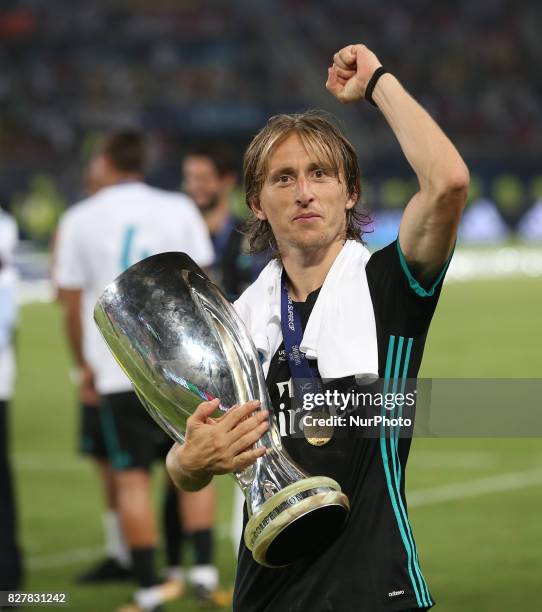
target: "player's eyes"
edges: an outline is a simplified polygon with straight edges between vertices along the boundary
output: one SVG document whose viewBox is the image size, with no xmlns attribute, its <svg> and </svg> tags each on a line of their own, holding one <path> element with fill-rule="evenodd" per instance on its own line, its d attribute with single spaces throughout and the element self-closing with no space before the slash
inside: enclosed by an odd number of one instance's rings
<svg viewBox="0 0 542 612">
<path fill-rule="evenodd" d="M 316 178 L 322 178 L 326 176 L 326 173 L 324 169 L 318 168 L 313 171 L 313 176 Z"/>
<path fill-rule="evenodd" d="M 276 180 L 280 183 L 285 184 L 290 180 L 290 176 L 288 175 L 279 175 Z"/>
</svg>

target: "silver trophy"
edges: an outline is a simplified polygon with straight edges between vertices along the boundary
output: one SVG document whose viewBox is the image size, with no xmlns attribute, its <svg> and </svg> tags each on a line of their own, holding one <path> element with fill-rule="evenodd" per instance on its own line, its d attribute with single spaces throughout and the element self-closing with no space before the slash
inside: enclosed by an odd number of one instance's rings
<svg viewBox="0 0 542 612">
<path fill-rule="evenodd" d="M 348 499 L 336 481 L 327 477 L 309 475 L 292 461 L 283 447 L 272 412 L 272 408 L 258 354 L 243 322 L 221 292 L 186 254 L 170 252 L 152 256 L 130 267 L 105 289 L 94 310 L 94 318 L 110 350 L 131 381 L 144 406 L 156 422 L 177 442 L 183 443 L 187 419 L 202 401 L 219 398 L 220 405 L 213 417 L 218 417 L 234 405 L 258 399 L 262 407 L 269 410 L 269 429 L 256 444 L 266 446 L 267 452 L 252 465 L 233 475 L 246 497 L 248 520 L 244 533 L 245 542 L 257 562 L 268 567 L 286 566 L 330 544 L 341 531 L 349 510 Z"/>
</svg>

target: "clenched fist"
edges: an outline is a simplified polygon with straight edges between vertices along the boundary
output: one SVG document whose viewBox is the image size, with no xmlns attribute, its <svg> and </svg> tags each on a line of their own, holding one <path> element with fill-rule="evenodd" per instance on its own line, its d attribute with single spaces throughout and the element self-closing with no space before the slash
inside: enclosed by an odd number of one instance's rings
<svg viewBox="0 0 542 612">
<path fill-rule="evenodd" d="M 333 58 L 333 65 L 328 68 L 328 76 L 326 87 L 339 101 L 345 104 L 357 101 L 364 98 L 367 85 L 374 72 L 381 64 L 375 54 L 364 45 L 358 44 L 356 45 L 348 45 L 336 53 Z"/>
</svg>

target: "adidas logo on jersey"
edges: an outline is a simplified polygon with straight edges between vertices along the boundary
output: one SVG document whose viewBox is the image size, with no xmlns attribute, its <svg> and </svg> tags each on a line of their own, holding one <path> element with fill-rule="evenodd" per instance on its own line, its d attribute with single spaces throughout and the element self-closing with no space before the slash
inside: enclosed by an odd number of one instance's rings
<svg viewBox="0 0 542 612">
<path fill-rule="evenodd" d="M 397 591 L 393 591 L 388 593 L 388 596 L 391 597 L 396 597 L 402 595 L 404 595 L 405 591 L 404 590 L 401 590 Z"/>
</svg>

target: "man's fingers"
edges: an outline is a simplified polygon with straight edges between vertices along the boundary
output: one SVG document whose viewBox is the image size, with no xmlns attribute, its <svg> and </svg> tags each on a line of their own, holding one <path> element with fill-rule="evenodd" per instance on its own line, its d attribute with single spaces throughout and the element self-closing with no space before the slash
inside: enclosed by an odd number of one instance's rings
<svg viewBox="0 0 542 612">
<path fill-rule="evenodd" d="M 266 419 L 265 421 L 260 423 L 253 427 L 232 444 L 231 449 L 234 455 L 236 455 L 249 449 L 254 443 L 258 441 L 267 430 L 270 425 Z"/>
<path fill-rule="evenodd" d="M 231 441 L 234 442 L 244 435 L 250 432 L 260 425 L 261 423 L 268 422 L 268 411 L 264 410 L 259 410 L 251 416 L 238 423 L 234 428 L 229 431 L 228 435 Z"/>
<path fill-rule="evenodd" d="M 336 97 L 339 101 L 343 102 L 344 98 L 344 89 L 346 84 L 349 80 L 339 77 L 335 67 L 329 67 L 328 70 L 328 79 L 326 83 L 326 89 Z"/>
<path fill-rule="evenodd" d="M 349 70 L 356 62 L 356 55 L 351 52 L 352 46 L 349 46 L 342 49 L 333 56 L 334 63 L 338 68 Z"/>
<path fill-rule="evenodd" d="M 218 417 L 216 418 L 208 417 L 207 419 L 207 423 L 218 424 L 222 422 L 225 418 L 229 412 L 225 412 Z M 233 405 L 230 409 L 234 409 L 238 408 L 238 404 Z"/>
<path fill-rule="evenodd" d="M 334 54 L 333 61 L 334 65 L 340 68 L 345 69 L 349 69 L 350 65 L 351 65 L 352 61 L 355 61 L 350 54 L 345 55 L 344 49 Z"/>
<path fill-rule="evenodd" d="M 334 66 L 336 74 L 340 78 L 347 80 L 354 76 L 356 73 L 356 71 L 352 69 L 347 70 L 339 67 L 338 66 Z"/>
<path fill-rule="evenodd" d="M 200 403 L 194 412 L 189 419 L 189 421 L 200 423 L 206 423 L 208 418 L 212 415 L 215 410 L 217 410 L 220 404 L 220 400 L 216 397 L 214 400 Z"/>
<path fill-rule="evenodd" d="M 339 81 L 335 67 L 329 67 L 328 70 L 328 78 L 326 83 L 326 87 L 332 94 L 337 96 L 342 88 L 342 86 Z"/>
<path fill-rule="evenodd" d="M 242 471 L 250 465 L 254 463 L 258 458 L 264 456 L 268 449 L 262 446 L 257 448 L 248 450 L 238 455 L 237 456 L 234 461 L 234 468 L 236 472 Z"/>
<path fill-rule="evenodd" d="M 235 427 L 241 421 L 258 409 L 260 405 L 260 400 L 254 400 L 240 406 L 233 407 L 229 410 L 225 417 L 221 422 L 227 432 Z"/>
</svg>

